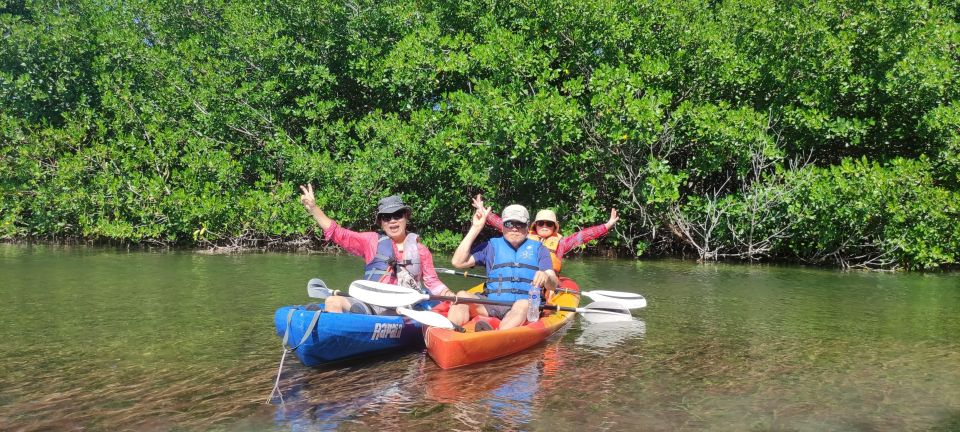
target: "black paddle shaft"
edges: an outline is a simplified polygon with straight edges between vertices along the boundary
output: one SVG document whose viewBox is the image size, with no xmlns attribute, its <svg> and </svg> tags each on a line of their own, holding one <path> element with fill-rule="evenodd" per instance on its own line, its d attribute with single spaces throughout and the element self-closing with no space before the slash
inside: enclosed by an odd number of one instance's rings
<svg viewBox="0 0 960 432">
<path fill-rule="evenodd" d="M 483 304 L 507 306 L 512 306 L 514 302 L 499 301 L 477 298 L 464 298 L 449 296 L 444 296 L 430 295 L 430 300 L 448 301 L 455 304 L 458 303 L 466 303 Z M 554 305 L 549 305 L 541 304 L 540 309 L 577 312 L 577 308 L 566 307 Z M 603 310 L 613 312 L 621 313 L 624 311 L 620 310 L 601 308 L 596 308 L 596 310 Z"/>
</svg>

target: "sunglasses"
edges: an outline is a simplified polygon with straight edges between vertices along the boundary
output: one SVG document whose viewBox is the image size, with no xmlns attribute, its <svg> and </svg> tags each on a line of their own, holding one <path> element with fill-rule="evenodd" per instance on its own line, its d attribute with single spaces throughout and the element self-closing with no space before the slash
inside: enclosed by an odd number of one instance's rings
<svg viewBox="0 0 960 432">
<path fill-rule="evenodd" d="M 378 220 L 383 222 L 387 222 L 395 220 L 399 220 L 404 219 L 407 215 L 406 210 L 401 210 L 391 213 L 384 213 L 378 214 Z"/>
<path fill-rule="evenodd" d="M 548 221 L 538 221 L 534 224 L 538 227 L 547 227 L 554 228 L 555 226 L 554 222 Z"/>
<path fill-rule="evenodd" d="M 523 230 L 527 228 L 527 224 L 521 222 L 510 220 L 506 221 L 504 221 L 503 224 L 504 228 L 508 229 L 512 229 Z"/>
</svg>

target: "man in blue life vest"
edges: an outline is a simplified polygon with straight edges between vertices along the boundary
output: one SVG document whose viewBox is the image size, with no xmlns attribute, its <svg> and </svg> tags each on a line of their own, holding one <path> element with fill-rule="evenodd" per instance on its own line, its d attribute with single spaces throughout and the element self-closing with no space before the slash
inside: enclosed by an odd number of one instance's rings
<svg viewBox="0 0 960 432">
<path fill-rule="evenodd" d="M 473 217 L 471 227 L 459 245 L 452 258 L 452 265 L 458 268 L 468 268 L 478 264 L 485 264 L 488 278 L 484 288 L 484 297 L 494 300 L 514 302 L 512 306 L 461 304 L 451 306 L 448 317 L 455 324 L 462 325 L 475 315 L 495 317 L 501 319 L 499 329 L 504 330 L 525 324 L 529 306 L 528 295 L 531 287 L 554 289 L 558 283 L 558 278 L 552 267 L 550 251 L 539 242 L 527 238 L 529 213 L 525 207 L 515 204 L 506 207 L 503 212 L 503 237 L 496 237 L 470 251 L 473 243 L 484 227 L 490 207 L 478 209 Z M 478 332 L 490 328 L 489 323 L 481 322 L 477 327 Z M 471 293 L 459 292 L 459 297 L 478 297 Z"/>
</svg>

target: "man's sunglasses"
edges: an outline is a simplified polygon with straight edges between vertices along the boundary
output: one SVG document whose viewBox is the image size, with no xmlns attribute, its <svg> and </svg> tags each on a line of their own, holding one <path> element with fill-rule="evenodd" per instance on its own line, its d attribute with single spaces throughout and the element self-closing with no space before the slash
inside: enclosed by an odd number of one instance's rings
<svg viewBox="0 0 960 432">
<path fill-rule="evenodd" d="M 548 221 L 538 221 L 534 224 L 538 227 L 547 227 L 554 228 L 555 226 L 554 222 Z"/>
<path fill-rule="evenodd" d="M 511 220 L 508 220 L 503 223 L 504 228 L 509 229 L 515 229 L 522 230 L 527 228 L 527 224 L 525 223 L 520 222 Z"/>
<path fill-rule="evenodd" d="M 401 220 L 407 216 L 406 210 L 401 210 L 391 213 L 384 213 L 378 214 L 378 220 L 385 222 L 396 220 Z"/>
</svg>

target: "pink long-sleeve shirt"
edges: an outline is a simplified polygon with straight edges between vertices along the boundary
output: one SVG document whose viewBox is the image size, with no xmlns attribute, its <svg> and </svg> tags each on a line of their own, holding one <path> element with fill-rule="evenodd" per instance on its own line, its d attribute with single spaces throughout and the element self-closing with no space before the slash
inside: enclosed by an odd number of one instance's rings
<svg viewBox="0 0 960 432">
<path fill-rule="evenodd" d="M 379 234 L 375 232 L 356 232 L 340 226 L 334 221 L 331 226 L 324 231 L 324 239 L 333 242 L 343 248 L 349 253 L 363 258 L 365 263 L 370 263 L 376 255 L 379 238 Z M 449 288 L 438 278 L 429 249 L 418 241 L 417 247 L 421 265 L 421 273 L 424 286 L 434 295 L 440 295 Z M 391 273 L 385 282 L 394 284 L 398 281 L 396 275 Z M 393 246 L 395 256 L 403 256 L 397 250 L 395 242 Z"/>
<path fill-rule="evenodd" d="M 572 235 L 563 237 L 559 242 L 555 253 L 558 258 L 563 258 L 565 253 L 579 246 L 587 243 L 593 240 L 604 236 L 608 233 L 608 229 L 604 223 L 596 226 L 586 228 Z M 486 224 L 494 227 L 502 232 L 503 230 L 503 222 L 501 217 L 491 212 L 486 219 Z"/>
</svg>

